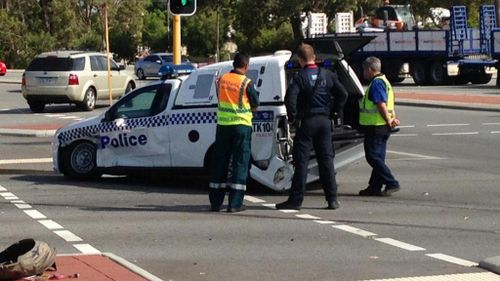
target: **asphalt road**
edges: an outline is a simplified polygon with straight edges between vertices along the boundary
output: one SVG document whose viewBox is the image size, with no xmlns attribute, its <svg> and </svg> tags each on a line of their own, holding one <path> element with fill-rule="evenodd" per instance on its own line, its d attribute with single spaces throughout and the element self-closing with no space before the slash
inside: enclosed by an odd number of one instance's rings
<svg viewBox="0 0 500 281">
<path fill-rule="evenodd" d="M 0 184 L 5 190 L 0 192 L 0 249 L 24 237 L 31 237 L 48 242 L 56 247 L 59 253 L 73 253 L 98 251 L 113 252 L 165 280 L 359 280 L 482 272 L 474 264 L 487 257 L 500 255 L 500 208 L 498 184 L 500 177 L 500 155 L 497 148 L 500 144 L 500 113 L 406 107 L 399 106 L 398 114 L 402 122 L 401 132 L 393 136 L 389 143 L 388 163 L 402 184 L 402 190 L 390 198 L 359 197 L 356 193 L 367 185 L 369 166 L 363 160 L 338 174 L 341 209 L 333 211 L 322 209 L 325 205 L 322 191 L 314 188 L 308 191 L 303 208 L 299 213 L 286 213 L 274 210 L 268 205 L 285 200 L 285 195 L 258 189 L 248 191 L 247 211 L 236 214 L 206 212 L 208 205 L 206 184 L 194 175 L 132 178 L 126 177 L 107 177 L 95 182 L 75 182 L 51 173 L 50 154 L 50 138 L 0 137 Z M 15 200 L 22 200 L 40 213 L 25 213 L 23 203 Z M 1 117 L 0 123 L 18 122 L 10 112 L 7 118 Z M 19 122 L 32 122 L 27 112 L 19 114 Z M 43 115 L 32 118 L 51 122 L 55 118 Z M 9 107 L 21 110 L 23 106 L 12 103 Z M 22 164 L 14 159 L 33 159 Z M 3 91 L 2 96 L 17 94 Z M 42 163 L 32 163 L 39 158 Z"/>
</svg>

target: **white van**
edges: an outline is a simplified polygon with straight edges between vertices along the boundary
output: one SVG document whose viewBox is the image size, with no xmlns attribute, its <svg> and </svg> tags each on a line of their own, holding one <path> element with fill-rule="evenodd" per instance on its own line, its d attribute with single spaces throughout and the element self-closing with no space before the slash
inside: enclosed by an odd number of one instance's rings
<svg viewBox="0 0 500 281">
<path fill-rule="evenodd" d="M 188 76 L 163 81 L 159 81 L 133 91 L 119 100 L 104 113 L 93 118 L 74 123 L 58 130 L 53 141 L 53 157 L 54 169 L 70 177 L 82 179 L 99 176 L 104 173 L 115 174 L 126 174 L 133 171 L 172 169 L 197 169 L 208 171 L 213 158 L 213 146 L 215 138 L 217 99 L 215 82 L 218 77 L 232 69 L 232 62 L 222 62 L 198 69 Z M 277 191 L 289 189 L 293 172 L 291 151 L 293 146 L 293 131 L 288 125 L 284 100 L 287 86 L 293 72 L 298 70 L 291 59 L 291 51 L 278 51 L 273 55 L 251 58 L 247 76 L 251 78 L 260 94 L 260 104 L 258 111 L 254 112 L 250 177 L 257 182 Z M 335 165 L 337 170 L 345 167 L 363 157 L 362 136 L 358 131 L 358 103 L 363 94 L 363 89 L 356 76 L 344 60 L 340 60 L 323 64 L 335 69 L 349 93 L 349 98 L 344 110 L 344 123 L 332 126 L 333 134 L 332 144 L 336 150 Z M 318 166 L 313 152 L 309 167 L 308 182 L 318 181 L 319 177 Z"/>
</svg>

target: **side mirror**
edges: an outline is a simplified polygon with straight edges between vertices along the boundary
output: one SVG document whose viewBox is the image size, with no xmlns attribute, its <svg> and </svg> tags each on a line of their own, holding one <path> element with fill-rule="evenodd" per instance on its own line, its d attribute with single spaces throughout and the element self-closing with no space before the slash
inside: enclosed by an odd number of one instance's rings
<svg viewBox="0 0 500 281">
<path fill-rule="evenodd" d="M 126 68 L 126 66 L 122 64 L 119 65 L 119 70 L 125 70 Z"/>
</svg>

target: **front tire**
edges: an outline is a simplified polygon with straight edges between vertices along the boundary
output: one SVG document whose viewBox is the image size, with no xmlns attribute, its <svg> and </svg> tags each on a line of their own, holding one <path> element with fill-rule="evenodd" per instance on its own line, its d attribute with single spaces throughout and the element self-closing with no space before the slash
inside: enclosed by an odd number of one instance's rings
<svg viewBox="0 0 500 281">
<path fill-rule="evenodd" d="M 97 169 L 96 158 L 96 145 L 90 142 L 82 141 L 71 145 L 63 151 L 62 158 L 62 165 L 65 167 L 62 170 L 65 176 L 75 179 L 82 180 L 96 179 L 101 176 Z"/>
<path fill-rule="evenodd" d="M 139 80 L 145 80 L 146 78 L 145 74 L 144 73 L 143 69 L 139 68 L 136 73 L 137 76 Z"/>
</svg>

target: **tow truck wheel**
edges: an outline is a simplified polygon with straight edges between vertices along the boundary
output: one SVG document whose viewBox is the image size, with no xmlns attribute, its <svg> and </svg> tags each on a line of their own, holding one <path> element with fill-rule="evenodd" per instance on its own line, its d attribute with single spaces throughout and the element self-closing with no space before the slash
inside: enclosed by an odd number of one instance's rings
<svg viewBox="0 0 500 281">
<path fill-rule="evenodd" d="M 426 85 L 428 82 L 428 73 L 426 65 L 422 62 L 415 62 L 412 66 L 412 71 L 411 71 L 415 84 L 420 85 L 418 86 Z"/>
<path fill-rule="evenodd" d="M 430 68 L 430 81 L 432 85 L 441 85 L 445 83 L 446 81 L 447 75 L 445 72 L 442 62 L 437 61 L 437 62 L 432 63 L 432 64 Z"/>
<path fill-rule="evenodd" d="M 62 158 L 62 164 L 65 168 L 63 170 L 65 176 L 75 179 L 82 180 L 94 179 L 100 177 L 100 174 L 97 169 L 96 160 L 96 145 L 90 142 L 83 141 L 72 144 L 66 149 L 63 151 Z"/>
<path fill-rule="evenodd" d="M 471 75 L 470 78 L 472 84 L 486 84 L 490 82 L 492 78 L 492 74 L 480 73 L 476 75 Z"/>
</svg>

